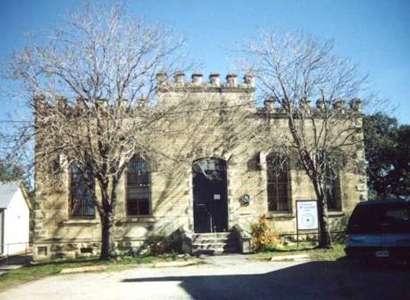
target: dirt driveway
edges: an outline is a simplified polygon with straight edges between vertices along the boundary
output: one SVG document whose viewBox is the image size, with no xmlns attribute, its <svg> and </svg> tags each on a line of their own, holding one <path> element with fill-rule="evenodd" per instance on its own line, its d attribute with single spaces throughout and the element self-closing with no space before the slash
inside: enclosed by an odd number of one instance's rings
<svg viewBox="0 0 410 300">
<path fill-rule="evenodd" d="M 131 299 L 247 299 L 369 299 L 410 299 L 410 273 L 408 269 L 392 268 L 383 270 L 379 267 L 362 267 L 343 262 L 262 262 L 250 261 L 244 255 L 211 257 L 207 259 L 207 264 L 184 267 L 158 268 L 136 268 L 119 272 L 91 273 L 54 276 L 33 282 L 11 289 L 0 294 L 0 299 L 18 300 L 25 299 L 35 300 L 40 299 L 55 299 L 59 300 L 72 299 L 98 300 Z"/>
</svg>

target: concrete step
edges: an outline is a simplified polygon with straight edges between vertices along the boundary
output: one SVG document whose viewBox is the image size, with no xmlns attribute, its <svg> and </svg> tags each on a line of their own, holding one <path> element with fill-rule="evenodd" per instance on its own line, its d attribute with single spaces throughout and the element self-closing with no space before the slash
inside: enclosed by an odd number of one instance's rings
<svg viewBox="0 0 410 300">
<path fill-rule="evenodd" d="M 220 247 L 231 246 L 235 246 L 235 243 L 214 243 L 210 242 L 212 243 L 194 243 L 193 242 L 192 247 Z"/>
<path fill-rule="evenodd" d="M 238 248 L 236 239 L 234 235 L 230 232 L 214 232 L 212 233 L 197 233 L 193 235 L 192 240 L 192 251 L 194 255 L 203 254 L 214 255 L 226 253 L 233 253 L 238 252 Z"/>
<path fill-rule="evenodd" d="M 227 247 L 229 248 L 223 247 L 225 248 L 219 248 L 201 249 L 193 249 L 192 252 L 193 255 L 199 255 L 203 254 L 208 255 L 220 255 L 228 253 L 237 253 L 238 251 L 239 250 L 235 247 Z"/>
<path fill-rule="evenodd" d="M 230 232 L 211 232 L 209 233 L 194 233 L 193 236 L 196 237 L 194 236 L 213 237 L 226 237 L 230 235 L 232 235 L 232 233 Z"/>
<path fill-rule="evenodd" d="M 234 239 L 214 239 L 204 238 L 201 238 L 197 239 L 192 239 L 192 243 L 197 244 L 202 244 L 219 243 L 226 243 L 224 244 L 231 243 L 236 243 L 236 240 Z"/>
<path fill-rule="evenodd" d="M 194 242 L 195 241 L 201 241 L 205 240 L 209 241 L 214 240 L 219 240 L 223 241 L 234 240 L 235 238 L 235 236 L 228 232 L 229 233 L 208 233 L 194 234 L 192 238 Z"/>
</svg>

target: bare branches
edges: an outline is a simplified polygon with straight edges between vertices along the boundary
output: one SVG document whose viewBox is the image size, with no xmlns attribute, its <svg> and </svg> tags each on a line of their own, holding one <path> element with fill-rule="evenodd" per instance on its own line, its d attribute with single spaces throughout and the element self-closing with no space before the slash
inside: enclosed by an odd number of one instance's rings
<svg viewBox="0 0 410 300">
<path fill-rule="evenodd" d="M 259 81 L 262 97 L 269 97 L 275 101 L 276 110 L 284 114 L 288 122 L 288 133 L 283 135 L 289 154 L 294 150 L 297 154 L 298 163 L 302 166 L 311 180 L 319 203 L 319 210 L 321 218 L 321 231 L 325 233 L 321 238 L 321 245 L 327 247 L 330 242 L 326 220 L 327 212 L 326 185 L 334 179 L 331 174 L 337 177 L 337 172 L 329 172 L 329 170 L 339 170 L 343 167 L 347 156 L 350 163 L 364 159 L 363 154 L 359 152 L 355 146 L 362 144 L 363 140 L 361 128 L 361 113 L 356 104 L 361 102 L 354 100 L 362 92 L 366 77 L 358 75 L 357 66 L 352 64 L 348 59 L 340 58 L 333 54 L 333 41 L 320 41 L 311 36 L 300 33 L 290 33 L 282 34 L 270 32 L 261 34 L 259 39 L 247 45 L 244 52 L 251 57 L 249 68 L 254 72 Z M 274 152 L 278 145 L 275 136 L 267 141 Z M 351 108 L 346 107 L 346 100 L 351 100 Z M 317 99 L 315 108 L 311 104 L 311 99 Z"/>
<path fill-rule="evenodd" d="M 322 42 L 302 33 L 289 33 L 283 34 L 272 32 L 261 34 L 259 39 L 248 44 L 245 53 L 251 55 L 254 59 L 249 67 L 257 74 L 259 80 L 262 84 L 261 87 L 267 95 L 273 95 L 278 99 L 286 98 L 291 101 L 299 100 L 303 98 L 315 99 L 323 97 L 327 100 L 333 101 L 338 98 L 351 98 L 358 93 L 365 77 L 357 77 L 357 67 L 348 60 L 333 55 L 333 41 Z"/>
<path fill-rule="evenodd" d="M 43 94 L 49 97 L 63 95 L 70 101 L 78 97 L 84 98 L 89 102 L 94 102 L 99 99 L 107 99 L 111 103 L 120 99 L 126 99 L 131 103 L 138 101 L 142 97 L 152 96 L 155 86 L 153 81 L 155 74 L 160 70 L 167 70 L 174 62 L 172 58 L 183 44 L 183 40 L 177 37 L 173 33 L 158 26 L 153 26 L 129 17 L 117 6 L 105 11 L 95 10 L 89 6 L 69 16 L 65 26 L 54 31 L 49 37 L 46 45 L 28 47 L 20 53 L 16 54 L 10 66 L 10 74 L 26 83 L 26 87 L 34 94 Z"/>
<path fill-rule="evenodd" d="M 290 33 L 282 34 L 271 32 L 262 34 L 258 40 L 250 43 L 245 50 L 245 54 L 250 54 L 253 59 L 250 67 L 259 80 L 261 90 L 264 97 L 272 97 L 276 103 L 278 109 L 286 113 L 289 123 L 290 132 L 292 137 L 289 141 L 296 148 L 312 154 L 316 153 L 331 152 L 335 149 L 352 145 L 352 137 L 358 134 L 356 119 L 361 116 L 356 112 L 349 110 L 341 99 L 351 99 L 359 95 L 366 78 L 358 76 L 357 67 L 348 60 L 333 55 L 333 41 L 321 41 L 302 33 Z M 318 99 L 316 109 L 311 104 L 311 99 Z"/>
<path fill-rule="evenodd" d="M 66 170 L 73 163 L 85 174 L 91 173 L 99 188 L 91 193 L 95 205 L 108 231 L 114 214 L 116 200 L 115 191 L 119 180 L 132 156 L 146 150 L 148 131 L 155 128 L 156 124 L 167 115 L 167 111 L 175 111 L 175 107 L 170 106 L 165 109 L 155 108 L 157 87 L 155 77 L 159 71 L 175 74 L 176 64 L 183 68 L 179 55 L 184 44 L 183 40 L 171 31 L 160 26 L 145 23 L 141 20 L 127 14 L 124 6 L 117 4 L 107 7 L 98 7 L 88 2 L 76 11 L 68 15 L 64 25 L 39 39 L 40 43 L 33 43 L 14 55 L 8 66 L 8 78 L 22 82 L 24 95 L 28 96 L 30 106 L 34 111 L 34 120 L 18 138 L 20 145 L 28 143 L 35 137 L 35 156 L 38 182 L 47 184 L 57 177 L 58 168 L 49 168 L 61 164 L 60 169 Z M 83 177 L 92 190 L 94 186 L 87 177 Z M 103 252 L 107 255 L 107 247 Z"/>
<path fill-rule="evenodd" d="M 18 139 L 20 145 L 29 143 L 35 137 L 35 156 L 38 182 L 50 183 L 53 178 L 57 178 L 58 168 L 49 168 L 61 164 L 60 168 L 65 169 L 73 163 L 85 174 L 91 172 L 99 187 L 99 196 L 93 190 L 91 194 L 101 218 L 108 221 L 106 225 L 110 228 L 116 200 L 115 192 L 119 179 L 123 173 L 129 160 L 135 153 L 144 152 L 147 138 L 146 132 L 154 127 L 157 122 L 166 116 L 167 111 L 154 109 L 156 88 L 155 75 L 160 71 L 174 73 L 184 41 L 168 29 L 146 23 L 132 16 L 127 15 L 124 7 L 118 4 L 104 9 L 89 3 L 67 16 L 65 24 L 41 39 L 39 44 L 33 43 L 14 55 L 8 66 L 8 78 L 21 82 L 24 88 L 24 94 L 29 96 L 30 107 L 34 109 L 34 122 L 21 131 Z M 94 186 L 87 177 L 83 177 L 91 189 Z M 168 110 L 176 109 L 168 106 Z"/>
</svg>

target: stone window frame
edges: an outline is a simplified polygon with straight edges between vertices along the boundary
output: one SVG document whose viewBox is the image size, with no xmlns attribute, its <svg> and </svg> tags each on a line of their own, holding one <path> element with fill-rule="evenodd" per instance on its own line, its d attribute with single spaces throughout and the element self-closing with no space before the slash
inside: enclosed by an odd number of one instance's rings
<svg viewBox="0 0 410 300">
<path fill-rule="evenodd" d="M 77 214 L 73 214 L 73 202 L 75 201 L 73 198 L 73 172 L 72 168 L 77 165 L 75 164 L 77 163 L 73 162 L 68 166 L 68 202 L 69 206 L 68 207 L 68 211 L 69 219 L 76 220 L 92 220 L 96 218 L 96 208 L 94 204 L 93 208 L 93 214 Z M 94 191 L 95 193 L 95 180 L 93 177 L 93 181 Z M 84 199 L 80 200 L 84 202 Z M 82 173 L 81 169 L 80 170 Z"/>
<path fill-rule="evenodd" d="M 337 207 L 335 208 L 330 209 L 329 206 L 329 199 L 327 199 L 327 209 L 330 215 L 331 214 L 336 214 L 341 213 L 344 211 L 343 202 L 343 190 L 341 174 L 342 174 L 341 170 L 340 169 L 336 171 L 336 176 L 334 180 L 335 188 L 335 192 L 334 192 L 336 196 Z"/>
<path fill-rule="evenodd" d="M 143 157 L 139 154 L 135 154 L 129 161 L 125 170 L 124 183 L 125 199 L 124 204 L 125 214 L 128 219 L 131 218 L 139 219 L 140 218 L 145 220 L 145 218 L 150 218 L 153 216 L 152 213 L 152 175 L 153 169 L 151 161 L 149 158 Z M 146 214 L 131 214 L 129 213 L 128 204 L 128 177 L 129 163 L 134 159 L 141 159 L 145 162 L 148 169 L 148 213 Z"/>
<path fill-rule="evenodd" d="M 269 190 L 268 185 L 269 187 L 269 157 L 273 155 L 277 155 L 279 154 L 274 151 L 270 151 L 265 157 L 265 162 L 266 168 L 265 172 L 266 184 L 266 196 L 268 212 L 269 214 L 274 216 L 277 215 L 291 215 L 293 214 L 293 210 L 292 179 L 292 160 L 290 155 L 287 155 L 286 180 L 286 192 L 288 207 L 288 209 L 284 210 L 270 210 L 269 200 L 270 200 Z"/>
<path fill-rule="evenodd" d="M 329 210 L 329 199 L 327 199 L 327 210 L 330 215 L 335 215 L 340 214 L 344 212 L 344 200 L 343 189 L 344 191 L 343 185 L 342 174 L 346 169 L 347 161 L 346 154 L 342 151 L 337 151 L 332 153 L 329 157 L 330 164 L 327 164 L 325 172 L 325 181 L 327 176 L 328 178 L 327 172 L 333 172 L 333 174 L 331 175 L 333 183 L 333 189 L 335 189 L 334 193 L 336 197 L 336 207 Z"/>
</svg>

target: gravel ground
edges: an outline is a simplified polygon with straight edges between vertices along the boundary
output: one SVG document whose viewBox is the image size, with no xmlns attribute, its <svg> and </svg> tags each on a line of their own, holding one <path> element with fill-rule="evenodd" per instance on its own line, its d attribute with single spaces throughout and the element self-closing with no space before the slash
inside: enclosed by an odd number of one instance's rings
<svg viewBox="0 0 410 300">
<path fill-rule="evenodd" d="M 0 299 L 20 300 L 55 299 L 59 300 L 72 299 L 100 300 L 131 299 L 237 299 L 369 299 L 410 299 L 410 271 L 398 268 L 364 267 L 342 262 L 264 262 L 248 260 L 246 256 L 238 255 L 208 257 L 205 264 L 183 267 L 173 267 L 155 268 L 141 267 L 119 272 L 109 272 L 59 275 L 28 283 L 6 291 L 0 294 Z"/>
</svg>

